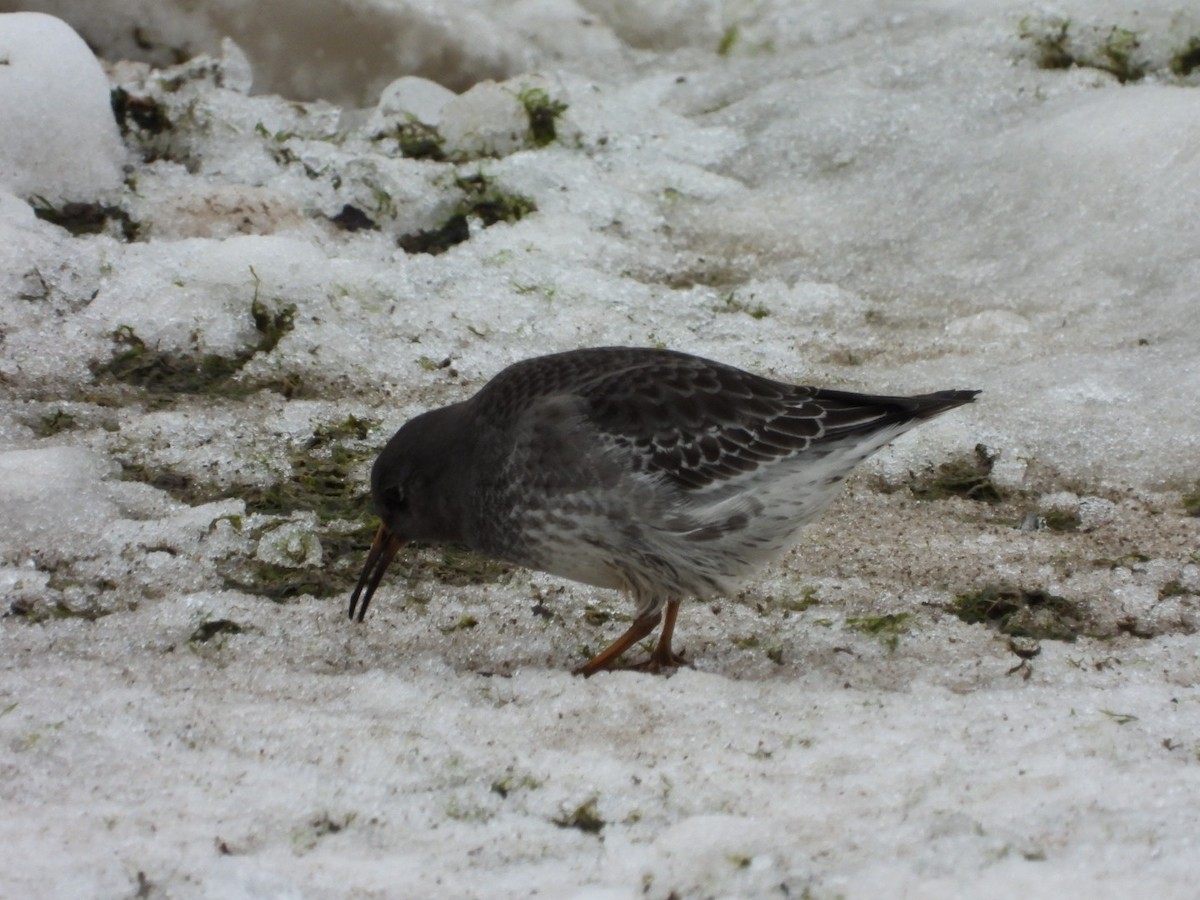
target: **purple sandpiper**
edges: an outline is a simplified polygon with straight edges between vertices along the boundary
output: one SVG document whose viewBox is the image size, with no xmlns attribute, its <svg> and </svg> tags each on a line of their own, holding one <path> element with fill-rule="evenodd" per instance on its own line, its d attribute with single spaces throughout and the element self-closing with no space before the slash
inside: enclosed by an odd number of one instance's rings
<svg viewBox="0 0 1200 900">
<path fill-rule="evenodd" d="M 662 349 L 607 347 L 576 350 L 524 360 L 505 368 L 470 399 L 416 416 L 393 436 L 375 462 L 370 479 L 374 506 L 382 521 L 350 600 L 349 615 L 361 621 L 386 569 L 400 547 L 408 541 L 461 544 L 489 556 L 592 585 L 624 590 L 638 602 L 632 625 L 610 645 L 574 671 L 584 675 L 615 667 L 622 654 L 662 624 L 661 635 L 648 660 L 635 667 L 656 670 L 684 663 L 670 644 L 681 599 L 729 593 L 740 581 L 796 543 L 799 530 L 827 507 L 842 481 L 858 463 L 912 427 L 974 399 L 978 390 L 950 390 L 909 397 L 868 395 L 779 382 L 696 356 Z"/>
</svg>

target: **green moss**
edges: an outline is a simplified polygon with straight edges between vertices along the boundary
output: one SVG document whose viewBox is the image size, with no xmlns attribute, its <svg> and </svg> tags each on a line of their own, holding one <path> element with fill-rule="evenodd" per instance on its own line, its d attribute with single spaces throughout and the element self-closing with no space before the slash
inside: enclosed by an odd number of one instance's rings
<svg viewBox="0 0 1200 900">
<path fill-rule="evenodd" d="M 407 254 L 418 254 L 439 255 L 453 246 L 468 240 L 470 236 L 470 231 L 466 216 L 458 213 L 452 216 L 439 228 L 401 236 L 398 240 L 398 244 Z"/>
<path fill-rule="evenodd" d="M 444 161 L 446 157 L 443 149 L 444 139 L 436 127 L 424 123 L 409 114 L 406 120 L 375 136 L 375 140 L 395 140 L 402 157 L 438 161 Z"/>
<path fill-rule="evenodd" d="M 1180 77 L 1189 76 L 1195 69 L 1200 68 L 1200 36 L 1194 36 L 1189 39 L 1186 45 L 1174 54 L 1169 62 L 1169 66 L 1172 73 Z"/>
<path fill-rule="evenodd" d="M 459 545 L 444 545 L 416 555 L 409 569 L 409 583 L 413 584 L 425 580 L 432 580 L 444 585 L 461 586 L 493 583 L 504 580 L 513 570 L 513 565 L 482 555 Z"/>
<path fill-rule="evenodd" d="M 1052 16 L 1045 18 L 1030 16 L 1022 19 L 1018 27 L 1018 36 L 1033 45 L 1036 52 L 1035 62 L 1038 67 L 1044 69 L 1061 69 L 1070 68 L 1076 62 L 1069 48 L 1070 20 Z"/>
<path fill-rule="evenodd" d="M 413 159 L 444 160 L 442 148 L 444 140 L 436 128 L 417 121 L 413 121 L 400 125 L 395 134 L 402 156 Z"/>
<path fill-rule="evenodd" d="M 236 559 L 221 568 L 224 587 L 239 590 L 277 602 L 284 602 L 299 596 L 308 595 L 320 598 L 345 596 L 355 584 L 365 552 L 376 530 L 374 525 L 364 525 L 351 528 L 318 527 L 313 534 L 321 541 L 322 557 L 316 564 L 289 566 L 265 562 L 253 557 Z"/>
<path fill-rule="evenodd" d="M 747 300 L 742 300 L 736 296 L 736 292 L 731 291 L 725 297 L 722 305 L 716 307 L 716 312 L 727 313 L 743 313 L 757 320 L 765 318 L 771 314 L 769 309 L 760 303 L 752 303 Z"/>
<path fill-rule="evenodd" d="M 504 776 L 492 782 L 491 790 L 502 798 L 506 798 L 516 790 L 536 790 L 542 786 L 542 782 L 527 774 L 518 776 L 509 769 Z"/>
<path fill-rule="evenodd" d="M 738 25 L 734 24 L 727 27 L 720 39 L 716 51 L 718 55 L 724 57 L 729 55 L 739 40 L 740 32 Z"/>
<path fill-rule="evenodd" d="M 995 503 L 1004 499 L 1005 492 L 993 482 L 990 476 L 996 460 L 983 444 L 977 444 L 972 456 L 959 458 L 942 464 L 931 474 L 911 486 L 912 493 L 918 498 L 924 500 L 937 500 L 949 497 L 963 497 L 980 502 Z"/>
<path fill-rule="evenodd" d="M 314 512 L 318 522 L 313 534 L 320 542 L 323 558 L 314 565 L 285 566 L 254 559 L 237 559 L 222 570 L 225 585 L 279 601 L 306 594 L 322 597 L 346 594 L 355 583 L 365 550 L 371 543 L 377 525 L 361 520 L 368 507 L 366 487 L 353 475 L 375 451 L 363 443 L 376 423 L 350 415 L 344 419 L 317 425 L 310 439 L 291 453 L 289 475 L 269 485 L 215 485 L 199 482 L 185 474 L 124 461 L 124 476 L 165 490 L 179 501 L 193 506 L 234 496 L 243 499 L 248 513 L 285 517 L 300 511 Z M 240 531 L 245 524 L 238 520 L 233 526 Z M 477 583 L 468 579 L 458 583 Z"/>
<path fill-rule="evenodd" d="M 292 831 L 291 837 L 294 852 L 301 855 L 310 852 L 326 836 L 337 834 L 350 826 L 357 817 L 357 813 L 351 812 L 336 818 L 332 816 L 327 812 L 322 812 Z"/>
<path fill-rule="evenodd" d="M 337 443 L 330 445 L 331 433 L 353 428 L 355 434 L 372 427 L 373 422 L 350 418 L 342 422 L 318 427 L 313 436 L 303 447 L 293 452 L 290 459 L 291 475 L 269 485 L 235 485 L 220 487 L 200 482 L 185 474 L 122 460 L 124 478 L 149 484 L 169 493 L 179 501 L 193 506 L 235 496 L 244 500 L 248 512 L 285 517 L 297 511 L 311 511 L 325 524 L 341 520 L 356 520 L 364 513 L 366 494 L 364 487 L 351 479 L 351 473 L 375 452 L 372 448 Z"/>
<path fill-rule="evenodd" d="M 76 428 L 77 424 L 74 415 L 62 409 L 56 409 L 42 416 L 33 430 L 40 437 L 49 437 Z"/>
<path fill-rule="evenodd" d="M 297 510 L 314 511 L 322 522 L 358 518 L 363 512 L 366 493 L 362 486 L 350 481 L 349 474 L 370 451 L 337 444 L 322 455 L 300 451 L 292 455 L 290 477 L 265 487 L 247 487 L 239 490 L 239 495 L 245 499 L 248 511 L 276 515 L 288 515 Z"/>
<path fill-rule="evenodd" d="M 372 429 L 378 425 L 378 421 L 367 418 L 360 418 L 351 414 L 341 421 L 319 424 L 314 428 L 313 436 L 305 446 L 309 449 L 319 448 L 330 444 L 349 440 L 362 441 L 367 439 Z"/>
<path fill-rule="evenodd" d="M 1024 589 L 1009 585 L 990 584 L 978 591 L 956 596 L 951 609 L 963 621 L 972 624 L 987 624 L 1010 636 L 1052 640 L 1073 641 L 1081 635 L 1089 634 L 1086 615 L 1080 605 L 1040 589 Z"/>
<path fill-rule="evenodd" d="M 1133 61 L 1133 54 L 1139 47 L 1140 43 L 1135 32 L 1114 25 L 1102 47 L 1103 60 L 1108 64 L 1096 66 L 1109 71 L 1122 83 L 1139 80 L 1145 76 L 1145 68 Z"/>
<path fill-rule="evenodd" d="M 243 633 L 244 629 L 240 624 L 228 619 L 211 619 L 203 622 L 194 630 L 187 642 L 196 644 L 208 642 L 216 637 Z"/>
<path fill-rule="evenodd" d="M 149 135 L 157 135 L 170 130 L 173 126 L 164 106 L 159 102 L 147 97 L 138 97 L 131 95 L 123 88 L 117 87 L 110 92 L 110 101 L 114 116 L 122 134 L 128 134 L 136 129 Z"/>
<path fill-rule="evenodd" d="M 330 221 L 344 231 L 354 232 L 363 231 L 378 231 L 379 227 L 374 220 L 358 207 L 350 204 L 345 204 L 339 214 L 329 217 Z"/>
<path fill-rule="evenodd" d="M 908 630 L 912 613 L 898 613 L 877 616 L 855 617 L 847 617 L 846 626 L 852 630 L 879 638 L 889 651 L 894 651 L 898 645 L 899 637 Z"/>
<path fill-rule="evenodd" d="M 574 828 L 589 834 L 599 834 L 607 823 L 600 816 L 597 809 L 597 798 L 592 798 L 579 806 L 570 814 L 552 820 L 554 824 L 561 828 Z"/>
<path fill-rule="evenodd" d="M 456 797 L 447 802 L 444 808 L 447 818 L 458 821 L 479 823 L 490 821 L 494 815 L 492 810 L 472 804 L 464 804 Z"/>
<path fill-rule="evenodd" d="M 256 353 L 268 353 L 275 349 L 282 338 L 294 329 L 294 317 L 296 309 L 294 304 L 284 305 L 276 309 L 270 308 L 257 297 L 257 285 L 256 295 L 251 304 L 251 314 L 255 328 L 260 335 L 252 351 L 246 358 L 247 360 Z"/>
<path fill-rule="evenodd" d="M 423 253 L 437 255 L 470 238 L 469 218 L 477 218 L 486 228 L 500 222 L 515 222 L 535 211 L 537 207 L 533 200 L 525 196 L 506 192 L 496 186 L 493 180 L 480 171 L 472 175 L 455 177 L 455 185 L 461 192 L 461 199 L 443 225 L 434 229 L 400 237 L 397 244 L 408 253 Z"/>
<path fill-rule="evenodd" d="M 511 286 L 514 292 L 523 296 L 536 294 L 541 296 L 541 298 L 549 302 L 553 301 L 557 295 L 557 288 L 553 286 L 547 286 L 535 283 L 524 284 L 512 281 Z M 477 334 L 477 336 L 487 336 L 481 335 Z"/>
<path fill-rule="evenodd" d="M 225 588 L 240 590 L 278 603 L 305 595 L 320 597 L 336 596 L 348 591 L 354 582 L 352 578 L 338 578 L 327 574 L 322 567 L 293 568 L 274 565 L 252 559 L 241 562 L 236 571 L 227 572 L 222 578 Z"/>
<path fill-rule="evenodd" d="M 1135 52 L 1142 46 L 1136 32 L 1116 25 L 1111 26 L 1102 39 L 1097 38 L 1101 29 L 1074 27 L 1070 20 L 1051 15 L 1024 17 L 1018 25 L 1018 36 L 1035 49 L 1035 64 L 1042 69 L 1065 69 L 1074 66 L 1096 69 L 1110 73 L 1122 83 L 1140 80 L 1146 73 L 1146 66 L 1135 60 Z M 1175 72 L 1174 59 L 1170 65 Z"/>
<path fill-rule="evenodd" d="M 480 172 L 467 176 L 460 176 L 455 179 L 455 184 L 464 194 L 459 208 L 465 216 L 479 218 L 485 227 L 501 222 L 516 222 L 537 209 L 533 200 L 522 195 L 506 192 L 497 186 L 494 180 Z"/>
<path fill-rule="evenodd" d="M 169 115 L 167 105 L 155 97 L 134 95 L 119 87 L 110 92 L 110 101 L 114 118 L 126 143 L 139 152 L 143 161 L 147 163 L 170 158 L 185 164 L 189 161 L 179 156 L 179 148 L 172 146 L 178 123 Z M 192 116 L 185 113 L 185 125 L 193 125 Z"/>
<path fill-rule="evenodd" d="M 175 500 L 191 505 L 195 505 L 217 499 L 215 494 L 195 487 L 192 480 L 189 476 L 169 470 L 160 470 L 141 464 L 120 460 L 123 479 L 148 484 L 171 495 Z"/>
<path fill-rule="evenodd" d="M 186 356 L 153 350 L 135 332 L 130 326 L 120 326 L 111 335 L 119 350 L 107 363 L 91 366 L 95 375 L 109 375 L 119 381 L 157 393 L 198 393 L 236 372 L 239 367 L 235 361 L 218 355 Z"/>
<path fill-rule="evenodd" d="M 90 202 L 68 202 L 56 207 L 41 197 L 34 197 L 32 204 L 36 217 L 65 229 L 72 235 L 99 234 L 105 232 L 110 222 L 115 222 L 121 237 L 127 242 L 137 240 L 141 227 L 126 211 L 116 206 Z"/>
<path fill-rule="evenodd" d="M 289 388 L 286 382 L 254 383 L 236 380 L 236 376 L 256 353 L 270 353 L 294 326 L 295 305 L 286 305 L 273 309 L 257 298 L 257 289 L 249 310 L 252 321 L 259 336 L 254 344 L 232 355 L 175 353 L 152 348 L 128 325 L 119 326 L 111 335 L 118 350 L 107 362 L 92 362 L 90 369 L 98 379 L 107 378 L 136 387 L 160 399 L 166 399 L 178 394 L 203 394 L 235 398 L 244 397 L 265 387 Z"/>
<path fill-rule="evenodd" d="M 568 109 L 568 105 L 560 101 L 552 100 L 546 91 L 540 88 L 527 88 L 518 94 L 518 99 L 524 108 L 529 122 L 529 141 L 535 147 L 543 147 L 557 140 L 556 120 Z"/>
<path fill-rule="evenodd" d="M 1081 524 L 1081 519 L 1076 512 L 1068 510 L 1050 510 L 1041 517 L 1046 529 L 1057 532 L 1072 532 L 1077 531 Z"/>
<path fill-rule="evenodd" d="M 817 594 L 817 590 L 814 586 L 806 585 L 801 589 L 798 597 L 786 599 L 783 605 L 786 610 L 790 612 L 803 612 L 816 605 L 822 602 Z"/>
<path fill-rule="evenodd" d="M 292 476 L 264 486 L 254 485 L 232 487 L 229 492 L 245 500 L 247 512 L 278 516 L 286 516 L 297 510 L 313 510 L 322 521 L 341 517 L 339 513 L 351 511 L 352 502 L 344 498 L 346 484 L 340 480 L 343 470 L 336 462 L 295 458 L 292 462 Z"/>
<path fill-rule="evenodd" d="M 332 563 L 341 560 L 349 561 L 349 566 L 352 570 L 351 581 L 357 576 L 358 566 L 366 550 L 371 544 L 377 531 L 377 523 L 368 521 L 349 526 L 334 527 L 332 524 L 323 526 L 318 530 L 318 536 L 321 542 L 324 558 Z M 328 571 L 336 566 L 326 565 L 323 570 Z"/>
<path fill-rule="evenodd" d="M 319 597 L 339 597 L 349 593 L 356 581 L 366 548 L 370 546 L 376 529 L 375 524 L 365 524 L 349 527 L 330 524 L 318 526 L 314 535 L 321 541 L 322 559 L 314 565 L 283 566 L 252 558 L 240 559 L 225 567 L 222 574 L 225 587 L 241 590 L 279 603 L 304 595 Z"/>
<path fill-rule="evenodd" d="M 1148 562 L 1151 558 L 1149 555 L 1134 551 L 1117 558 L 1110 558 L 1104 557 L 1094 558 L 1090 561 L 1093 566 L 1112 569 L 1119 568 L 1130 568 L 1136 564 Z"/>
<path fill-rule="evenodd" d="M 1182 501 L 1182 506 L 1184 511 L 1188 516 L 1195 517 L 1200 517 L 1200 486 L 1195 490 L 1184 494 Z"/>
<path fill-rule="evenodd" d="M 1138 720 L 1138 716 L 1131 714 L 1121 713 L 1105 709 L 1099 709 L 1101 713 L 1112 720 L 1118 725 L 1125 725 Z"/>
<path fill-rule="evenodd" d="M 457 631 L 470 630 L 478 626 L 479 623 L 477 618 L 468 614 L 463 614 L 455 624 L 441 630 L 445 633 L 452 633 Z"/>
<path fill-rule="evenodd" d="M 10 602 L 8 614 L 22 619 L 29 624 L 39 624 L 47 621 L 63 619 L 79 619 L 92 622 L 111 614 L 117 610 L 110 608 L 104 608 L 93 604 L 85 606 L 69 606 L 62 598 L 49 602 L 17 600 Z M 52 577 L 50 587 L 60 590 L 71 585 L 60 579 Z M 111 589 L 111 585 L 104 588 Z"/>
<path fill-rule="evenodd" d="M 847 626 L 853 630 L 872 635 L 896 633 L 906 630 L 911 616 L 909 612 L 876 616 L 856 617 L 849 617 L 846 621 Z"/>
</svg>

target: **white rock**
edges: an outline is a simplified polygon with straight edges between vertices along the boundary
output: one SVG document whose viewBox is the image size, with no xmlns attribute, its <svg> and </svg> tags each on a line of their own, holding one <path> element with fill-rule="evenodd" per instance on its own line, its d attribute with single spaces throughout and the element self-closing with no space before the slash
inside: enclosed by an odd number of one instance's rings
<svg viewBox="0 0 1200 900">
<path fill-rule="evenodd" d="M 484 81 L 456 97 L 445 106 L 440 130 L 446 142 L 446 150 L 472 156 L 504 156 L 524 148 L 530 121 L 518 96 L 519 89 L 513 85 Z"/>
<path fill-rule="evenodd" d="M 269 564 L 288 567 L 315 566 L 321 563 L 323 552 L 319 538 L 313 531 L 313 524 L 309 522 L 289 522 L 269 530 L 259 541 L 256 552 L 256 559 Z"/>
<path fill-rule="evenodd" d="M 436 127 L 440 124 L 444 108 L 456 97 L 454 92 L 435 82 L 415 76 L 405 76 L 389 84 L 381 94 L 379 102 L 368 123 L 368 128 L 371 133 L 382 131 L 391 125 L 407 121 L 410 117 L 424 124 Z"/>
<path fill-rule="evenodd" d="M 99 64 L 80 36 L 58 18 L 38 13 L 0 14 L 0 140 L 0 184 L 21 197 L 41 196 L 53 204 L 66 200 L 89 200 L 120 185 L 125 152 L 111 108 L 109 84 Z"/>
<path fill-rule="evenodd" d="M 221 86 L 227 89 L 236 91 L 243 94 L 249 94 L 253 85 L 253 71 L 252 66 L 245 52 L 231 39 L 227 37 L 221 40 L 221 65 L 222 71 Z"/>
</svg>

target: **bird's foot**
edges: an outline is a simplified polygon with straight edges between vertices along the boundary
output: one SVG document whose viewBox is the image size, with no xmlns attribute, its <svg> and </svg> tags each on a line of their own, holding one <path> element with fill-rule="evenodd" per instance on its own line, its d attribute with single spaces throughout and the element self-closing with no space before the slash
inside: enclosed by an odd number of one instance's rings
<svg viewBox="0 0 1200 900">
<path fill-rule="evenodd" d="M 651 633 L 660 622 L 660 612 L 652 611 L 635 619 L 628 630 L 604 650 L 574 670 L 573 674 L 588 677 L 602 670 L 629 670 L 656 673 L 672 670 L 684 665 L 690 665 L 682 656 L 672 651 L 671 640 L 679 605 L 679 600 L 671 600 L 666 603 L 665 613 L 661 614 L 663 629 L 657 642 L 648 659 L 637 664 L 619 664 L 618 660 L 625 652 Z"/>
<path fill-rule="evenodd" d="M 599 671 L 629 671 L 644 672 L 652 674 L 664 674 L 669 673 L 681 667 L 693 667 L 691 662 L 681 655 L 670 651 L 666 653 L 660 653 L 656 650 L 647 658 L 637 662 L 629 663 L 610 663 L 602 667 L 592 667 L 586 664 L 573 670 L 573 674 L 587 677 Z"/>
<path fill-rule="evenodd" d="M 669 649 L 656 648 L 647 659 L 634 663 L 628 664 L 618 667 L 623 670 L 645 672 L 653 674 L 662 674 L 671 672 L 681 667 L 692 667 L 692 663 L 683 656 Z"/>
</svg>

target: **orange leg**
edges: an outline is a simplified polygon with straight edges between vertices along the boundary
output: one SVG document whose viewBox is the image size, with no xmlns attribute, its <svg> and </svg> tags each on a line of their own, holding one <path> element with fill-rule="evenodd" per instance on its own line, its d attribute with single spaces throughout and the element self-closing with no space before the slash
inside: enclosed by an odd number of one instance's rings
<svg viewBox="0 0 1200 900">
<path fill-rule="evenodd" d="M 655 613 L 635 619 L 630 628 L 607 647 L 587 662 L 574 670 L 574 674 L 589 676 L 599 671 L 614 668 L 614 662 L 628 649 L 651 633 L 659 623 L 663 621 L 663 629 L 654 651 L 647 661 L 622 668 L 628 668 L 656 672 L 664 668 L 674 668 L 684 663 L 684 659 L 671 651 L 670 643 L 680 604 L 680 600 L 669 600 L 666 606 L 665 614 Z"/>
<path fill-rule="evenodd" d="M 671 641 L 680 605 L 679 599 L 668 600 L 663 619 L 663 626 L 659 640 L 650 658 L 650 666 L 653 671 L 659 668 L 672 668 L 687 664 L 682 656 L 673 652 L 671 648 Z"/>
<path fill-rule="evenodd" d="M 599 671 L 611 668 L 614 661 L 628 649 L 653 631 L 661 619 L 661 613 L 656 613 L 635 619 L 630 628 L 607 647 L 587 662 L 575 669 L 573 673 L 587 677 Z"/>
</svg>

